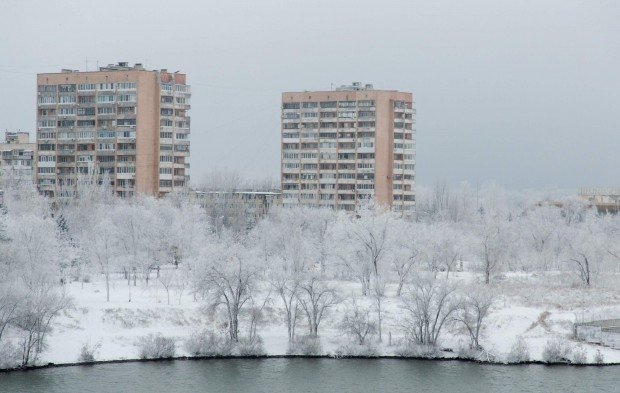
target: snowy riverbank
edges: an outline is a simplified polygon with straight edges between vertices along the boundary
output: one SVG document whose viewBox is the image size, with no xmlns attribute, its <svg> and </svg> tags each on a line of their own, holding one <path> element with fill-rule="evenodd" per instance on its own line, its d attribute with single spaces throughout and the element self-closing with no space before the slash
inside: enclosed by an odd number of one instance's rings
<svg viewBox="0 0 620 393">
<path fill-rule="evenodd" d="M 36 365 L 78 363 L 83 344 L 96 348 L 94 355 L 95 361 L 106 361 L 140 359 L 140 353 L 137 343 L 139 339 L 152 333 L 174 338 L 176 345 L 176 356 L 182 357 L 191 355 L 184 347 L 184 342 L 194 333 L 206 328 L 217 331 L 222 329 L 220 316 L 187 293 L 170 292 L 170 306 L 164 289 L 155 281 L 148 286 L 131 287 L 132 302 L 128 302 L 129 288 L 125 280 L 112 281 L 110 303 L 105 301 L 105 287 L 103 282 L 67 284 L 67 292 L 73 298 L 74 308 L 63 312 L 55 321 L 47 340 L 48 347 L 40 356 Z M 492 288 L 500 293 L 486 321 L 480 343 L 486 352 L 477 355 L 479 360 L 504 363 L 519 335 L 529 350 L 530 361 L 539 362 L 543 360 L 543 350 L 549 340 L 560 339 L 573 349 L 585 354 L 585 363 L 594 363 L 597 352 L 601 354 L 604 363 L 620 363 L 620 350 L 572 341 L 572 323 L 579 317 L 599 317 L 603 315 L 620 314 L 620 295 L 613 284 L 585 290 L 580 287 L 554 287 L 553 277 L 520 276 L 514 274 Z M 396 289 L 389 287 L 383 306 L 383 339 L 380 343 L 375 336 L 371 341 L 372 354 L 378 356 L 402 356 L 404 337 L 401 329 L 403 316 L 400 299 L 393 295 Z M 258 335 L 262 338 L 264 354 L 268 356 L 284 356 L 289 352 L 285 320 L 279 300 L 275 298 L 264 308 L 262 321 L 258 326 Z M 321 355 L 332 356 L 346 355 L 355 345 L 339 326 L 346 305 L 340 304 L 329 311 L 320 327 Z M 441 334 L 440 350 L 435 356 L 445 358 L 467 357 L 468 336 L 456 325 L 447 327 Z M 360 296 L 359 285 L 349 282 L 331 283 L 348 298 L 356 297 L 358 304 L 371 306 L 373 300 Z M 452 280 L 463 281 L 473 279 L 466 273 L 455 273 Z M 297 327 L 298 335 L 306 334 L 307 327 L 304 320 L 300 320 Z M 245 335 L 246 324 L 243 319 L 240 323 L 240 336 Z"/>
</svg>

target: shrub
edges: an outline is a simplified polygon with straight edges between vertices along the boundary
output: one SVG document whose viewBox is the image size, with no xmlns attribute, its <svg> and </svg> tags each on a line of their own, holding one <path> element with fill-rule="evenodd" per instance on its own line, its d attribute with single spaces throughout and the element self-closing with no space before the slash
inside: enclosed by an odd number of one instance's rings
<svg viewBox="0 0 620 393">
<path fill-rule="evenodd" d="M 572 350 L 566 341 L 559 338 L 553 338 L 548 340 L 543 350 L 542 359 L 544 362 L 551 363 L 568 363 L 570 362 Z"/>
<path fill-rule="evenodd" d="M 396 351 L 397 355 L 404 357 L 429 358 L 434 358 L 438 356 L 439 352 L 437 347 L 433 345 L 429 345 L 413 344 L 408 340 L 406 345 L 402 346 Z"/>
<path fill-rule="evenodd" d="M 4 339 L 0 346 L 0 369 L 8 369 L 15 368 L 19 366 L 22 360 L 21 354 L 19 348 L 11 342 Z"/>
<path fill-rule="evenodd" d="M 457 350 L 457 354 L 458 358 L 462 359 L 473 360 L 477 360 L 479 359 L 480 351 L 477 349 L 473 348 L 469 345 L 464 345 L 460 344 Z"/>
<path fill-rule="evenodd" d="M 102 343 L 99 343 L 93 346 L 88 343 L 88 342 L 83 344 L 78 360 L 80 362 L 93 362 L 95 361 L 95 357 L 96 351 L 100 348 L 101 344 Z"/>
<path fill-rule="evenodd" d="M 317 336 L 306 335 L 297 337 L 295 341 L 289 345 L 289 349 L 287 350 L 287 354 L 301 355 L 310 356 L 317 356 L 322 354 L 322 348 L 320 340 Z"/>
<path fill-rule="evenodd" d="M 215 333 L 209 330 L 203 330 L 192 334 L 185 342 L 184 347 L 189 354 L 193 356 L 229 356 L 232 350 L 232 346 L 229 338 Z"/>
<path fill-rule="evenodd" d="M 377 331 L 376 324 L 370 314 L 370 309 L 359 307 L 354 301 L 351 307 L 347 307 L 342 320 L 339 325 L 340 329 L 348 335 L 356 343 L 360 346 L 364 345 L 369 337 L 372 337 Z"/>
<path fill-rule="evenodd" d="M 522 363 L 530 361 L 530 355 L 529 348 L 522 336 L 518 336 L 516 340 L 513 344 L 509 353 L 507 357 L 507 363 Z"/>
<path fill-rule="evenodd" d="M 597 364 L 603 364 L 605 361 L 604 355 L 597 349 L 596 353 L 594 357 L 594 363 Z"/>
<path fill-rule="evenodd" d="M 578 346 L 580 347 L 575 348 L 572 354 L 572 363 L 577 364 L 583 364 L 587 363 L 587 351 L 582 346 Z"/>
<path fill-rule="evenodd" d="M 243 356 L 261 356 L 266 354 L 263 347 L 263 340 L 258 336 L 256 336 L 252 338 L 240 338 L 236 346 L 236 350 L 238 355 Z"/>
<path fill-rule="evenodd" d="M 170 337 L 165 337 L 158 333 L 159 334 L 151 334 L 139 338 L 137 344 L 139 351 L 140 358 L 143 359 L 171 358 L 175 356 L 176 343 L 174 338 Z"/>
<path fill-rule="evenodd" d="M 379 356 L 377 350 L 375 346 L 369 343 L 365 343 L 367 344 L 361 345 L 349 344 L 341 346 L 335 350 L 335 357 L 366 357 L 370 358 Z"/>
</svg>

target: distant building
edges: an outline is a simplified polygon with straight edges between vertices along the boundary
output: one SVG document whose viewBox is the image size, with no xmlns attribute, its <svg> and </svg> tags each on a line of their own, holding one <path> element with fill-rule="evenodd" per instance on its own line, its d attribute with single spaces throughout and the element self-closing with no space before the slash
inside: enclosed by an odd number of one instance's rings
<svg viewBox="0 0 620 393">
<path fill-rule="evenodd" d="M 217 227 L 223 226 L 239 230 L 245 230 L 253 228 L 259 220 L 268 214 L 269 210 L 273 207 L 281 204 L 282 193 L 278 190 L 263 191 L 249 190 L 236 190 L 234 191 L 193 191 L 194 196 L 202 208 L 206 209 L 207 214 L 212 224 Z"/>
<path fill-rule="evenodd" d="M 620 210 L 620 188 L 581 188 L 579 191 L 579 198 L 590 203 L 596 207 L 599 213 L 612 213 L 617 214 Z"/>
<path fill-rule="evenodd" d="M 37 74 L 37 125 L 38 165 L 36 178 L 39 191 L 50 196 L 69 197 L 76 191 L 77 176 L 86 174 L 107 175 L 116 194 L 120 196 L 143 194 L 161 196 L 174 191 L 187 191 L 189 182 L 190 126 L 189 115 L 191 91 L 184 74 L 165 70 L 145 70 L 141 64 L 130 65 L 122 63 L 101 67 L 96 71 L 63 70 L 58 73 Z"/>
<path fill-rule="evenodd" d="M 405 215 L 413 215 L 415 210 L 415 125 L 412 93 L 389 90 L 374 90 L 373 85 L 363 85 L 357 82 L 347 86 L 342 86 L 333 91 L 286 92 L 282 94 L 281 147 L 281 181 L 284 206 L 304 205 L 314 207 L 328 207 L 341 210 L 354 211 L 361 201 L 373 198 L 379 203 Z"/>
<path fill-rule="evenodd" d="M 9 179 L 23 181 L 32 182 L 33 178 L 35 163 L 35 156 L 36 144 L 29 141 L 29 132 L 10 132 L 6 131 L 4 142 L 0 144 L 0 172 L 5 180 Z"/>
</svg>

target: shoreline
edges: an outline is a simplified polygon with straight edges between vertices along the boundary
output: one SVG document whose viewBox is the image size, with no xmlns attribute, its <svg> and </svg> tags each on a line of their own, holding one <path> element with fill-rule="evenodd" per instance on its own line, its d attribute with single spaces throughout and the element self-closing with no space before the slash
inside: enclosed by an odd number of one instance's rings
<svg viewBox="0 0 620 393">
<path fill-rule="evenodd" d="M 0 369 L 0 373 L 23 372 L 34 371 L 44 369 L 84 366 L 94 366 L 108 364 L 135 363 L 163 362 L 182 361 L 211 360 L 229 360 L 242 359 L 251 360 L 274 359 L 322 359 L 345 360 L 353 359 L 376 360 L 380 360 L 384 359 L 405 361 L 410 360 L 420 360 L 436 362 L 446 361 L 459 362 L 476 363 L 480 365 L 505 366 L 509 367 L 518 366 L 539 365 L 556 367 L 560 366 L 579 367 L 616 367 L 620 366 L 620 362 L 602 363 L 588 363 L 580 364 L 565 362 L 553 362 L 533 361 L 514 363 L 488 361 L 456 357 L 431 357 L 387 355 L 367 356 L 304 355 L 288 355 L 240 355 L 218 356 L 177 356 L 168 358 L 134 359 L 126 359 L 104 360 L 88 362 L 53 363 L 5 369 Z"/>
</svg>

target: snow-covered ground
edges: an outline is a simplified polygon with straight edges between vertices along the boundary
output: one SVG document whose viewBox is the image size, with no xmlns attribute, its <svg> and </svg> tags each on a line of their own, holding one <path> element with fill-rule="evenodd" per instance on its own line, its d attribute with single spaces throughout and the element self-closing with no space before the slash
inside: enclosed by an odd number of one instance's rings
<svg viewBox="0 0 620 393">
<path fill-rule="evenodd" d="M 38 364 L 55 363 L 77 363 L 83 344 L 100 345 L 94 356 L 96 360 L 138 359 L 140 354 L 136 343 L 138 338 L 155 332 L 177 339 L 177 356 L 188 355 L 182 342 L 193 333 L 204 328 L 221 329 L 222 319 L 203 303 L 194 301 L 191 294 L 171 291 L 169 306 L 165 290 L 153 280 L 148 287 L 140 284 L 131 287 L 132 302 L 128 302 L 129 288 L 126 282 L 119 280 L 112 283 L 110 302 L 106 302 L 104 281 L 68 284 L 67 289 L 74 300 L 74 308 L 65 312 L 55 320 L 52 331 L 48 338 L 48 348 L 40 357 Z M 599 318 L 609 315 L 620 316 L 620 294 L 613 284 L 590 289 L 558 283 L 557 287 L 552 277 L 522 276 L 515 274 L 492 286 L 499 294 L 483 330 L 481 345 L 499 361 L 505 358 L 518 336 L 522 336 L 530 350 L 531 360 L 536 361 L 542 360 L 542 353 L 547 340 L 557 336 L 566 339 L 572 346 L 585 348 L 588 362 L 592 362 L 598 349 L 603 355 L 605 363 L 620 363 L 620 350 L 571 341 L 572 323 L 580 318 Z M 401 326 L 404 313 L 399 299 L 394 296 L 395 288 L 389 287 L 384 302 L 383 341 L 375 346 L 379 355 L 397 355 L 403 338 Z M 285 355 L 288 349 L 286 328 L 281 303 L 275 296 L 273 300 L 264 310 L 265 321 L 257 330 L 264 342 L 264 349 L 267 355 Z M 340 346 L 353 343 L 338 327 L 345 305 L 343 304 L 330 310 L 319 329 L 323 353 L 334 355 Z M 469 342 L 467 336 L 458 327 L 450 327 L 442 332 L 441 348 L 453 350 L 453 356 Z M 372 304 L 372 299 L 361 297 L 358 284 L 350 282 L 333 283 L 345 297 L 356 296 L 359 304 Z M 302 319 L 297 326 L 297 334 L 305 334 L 308 327 Z M 471 280 L 467 273 L 454 273 L 454 280 Z M 246 324 L 241 321 L 240 334 L 245 335 Z M 392 337 L 391 347 L 388 340 L 390 333 Z"/>
</svg>

